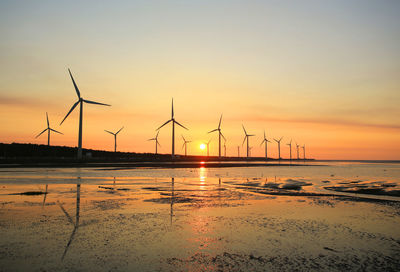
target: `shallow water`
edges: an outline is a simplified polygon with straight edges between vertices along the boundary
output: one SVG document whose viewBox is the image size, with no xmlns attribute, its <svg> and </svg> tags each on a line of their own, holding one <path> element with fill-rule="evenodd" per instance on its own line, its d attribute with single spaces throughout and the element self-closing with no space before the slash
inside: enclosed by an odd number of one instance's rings
<svg viewBox="0 0 400 272">
<path fill-rule="evenodd" d="M 203 271 L 328 270 L 334 271 L 353 270 L 387 271 L 400 269 L 400 232 L 398 226 L 400 222 L 400 199 L 398 195 L 400 180 L 400 164 L 331 163 L 325 166 L 301 167 L 206 168 L 186 169 L 132 169 L 116 170 L 112 168 L 92 169 L 1 169 L 0 174 L 1 201 L 0 206 L 0 271 L 155 271 Z"/>
</svg>

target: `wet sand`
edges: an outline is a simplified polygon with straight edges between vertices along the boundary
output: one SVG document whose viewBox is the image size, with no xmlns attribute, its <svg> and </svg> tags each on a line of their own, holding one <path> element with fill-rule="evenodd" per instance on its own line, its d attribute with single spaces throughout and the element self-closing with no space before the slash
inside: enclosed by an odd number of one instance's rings
<svg viewBox="0 0 400 272">
<path fill-rule="evenodd" d="M 345 270 L 388 271 L 398 271 L 400 267 L 400 233 L 398 227 L 400 220 L 400 199 L 392 195 L 368 195 L 355 192 L 337 192 L 323 187 L 360 184 L 398 190 L 398 168 L 383 166 L 381 176 L 367 179 L 362 167 L 356 171 L 360 175 L 354 175 L 354 169 L 330 168 L 308 169 L 301 167 L 294 169 L 276 168 L 281 176 L 269 175 L 274 168 L 263 171 L 259 168 L 245 169 L 129 170 L 42 169 L 2 172 L 0 176 L 1 199 L 0 206 L 0 271 L 341 271 Z"/>
</svg>

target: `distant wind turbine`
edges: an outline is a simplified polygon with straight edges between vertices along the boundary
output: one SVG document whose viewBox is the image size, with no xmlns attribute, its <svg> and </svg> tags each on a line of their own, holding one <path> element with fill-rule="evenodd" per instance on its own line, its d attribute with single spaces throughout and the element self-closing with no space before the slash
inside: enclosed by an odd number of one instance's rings
<svg viewBox="0 0 400 272">
<path fill-rule="evenodd" d="M 222 118 L 222 114 L 221 114 L 218 126 L 217 128 L 208 132 L 208 133 L 212 133 L 213 132 L 218 131 L 219 139 L 219 151 L 218 155 L 220 159 L 221 156 L 221 135 L 223 139 L 226 140 L 221 131 L 221 124 Z"/>
<path fill-rule="evenodd" d="M 118 133 L 125 127 L 120 127 L 122 128 L 115 133 L 111 132 L 112 131 L 105 130 L 105 132 L 112 134 L 114 137 L 114 152 L 116 152 L 117 146 L 117 137 Z"/>
<path fill-rule="evenodd" d="M 181 135 L 183 139 L 184 142 L 182 148 L 185 148 L 185 156 L 187 156 L 187 144 L 193 141 L 188 141 L 183 137 L 185 136 Z"/>
<path fill-rule="evenodd" d="M 47 128 L 43 130 L 40 134 L 39 134 L 34 138 L 37 138 L 45 132 L 48 131 L 48 146 L 50 146 L 50 132 L 52 131 L 56 133 L 62 134 L 64 134 L 51 128 L 50 127 L 48 116 L 47 112 L 46 112 Z"/>
<path fill-rule="evenodd" d="M 204 142 L 205 146 L 206 144 L 207 150 L 207 158 L 209 155 L 209 145 L 212 139 L 212 137 L 208 142 Z"/>
<path fill-rule="evenodd" d="M 299 160 L 299 147 L 300 147 L 297 143 L 296 141 L 296 143 L 297 156 L 297 160 Z"/>
<path fill-rule="evenodd" d="M 286 144 L 289 146 L 290 150 L 290 160 L 292 160 L 292 140 L 291 138 L 290 143 Z"/>
<path fill-rule="evenodd" d="M 150 141 L 155 141 L 155 154 L 158 154 L 158 146 L 162 147 L 161 146 L 159 143 L 158 139 L 159 131 L 157 131 L 157 133 L 155 137 L 147 140 Z"/>
<path fill-rule="evenodd" d="M 243 124 L 242 125 L 245 135 L 242 145 L 242 147 L 244 143 L 247 139 L 247 150 L 246 148 L 247 152 L 247 159 L 249 156 L 249 137 L 254 136 L 256 135 L 252 135 L 248 134 L 247 133 Z"/>
<path fill-rule="evenodd" d="M 303 158 L 305 161 L 306 157 L 305 146 L 305 143 L 302 147 L 303 151 Z"/>
<path fill-rule="evenodd" d="M 280 152 L 280 143 L 283 138 L 282 136 L 279 140 L 278 140 L 274 138 L 274 139 L 278 144 L 278 159 L 280 160 L 281 159 Z"/>
<path fill-rule="evenodd" d="M 226 138 L 224 141 L 224 157 L 226 157 Z"/>
<path fill-rule="evenodd" d="M 264 142 L 265 144 L 265 155 L 267 161 L 268 157 L 268 155 L 267 157 L 268 151 L 268 142 L 271 142 L 266 138 L 265 129 L 264 131 L 264 138 L 260 145 L 261 146 Z"/>
<path fill-rule="evenodd" d="M 159 130 L 164 126 L 170 122 L 172 122 L 172 150 L 171 155 L 173 159 L 175 155 L 175 123 L 185 129 L 188 130 L 187 128 L 182 125 L 174 119 L 174 112 L 173 101 L 173 97 L 172 99 L 172 104 L 171 119 L 166 122 L 157 129 L 158 130 Z"/>
<path fill-rule="evenodd" d="M 240 156 L 240 146 L 237 146 L 238 156 L 239 158 Z"/>
<path fill-rule="evenodd" d="M 93 104 L 106 106 L 110 106 L 110 105 L 92 101 L 83 99 L 80 94 L 80 92 L 77 86 L 71 73 L 70 69 L 68 69 L 68 70 L 76 92 L 78 97 L 78 101 L 72 106 L 70 110 L 61 122 L 60 126 L 64 121 L 75 108 L 79 103 L 80 105 L 80 109 L 79 128 L 78 147 L 78 159 L 82 159 L 82 131 L 83 111 L 83 103 Z"/>
</svg>

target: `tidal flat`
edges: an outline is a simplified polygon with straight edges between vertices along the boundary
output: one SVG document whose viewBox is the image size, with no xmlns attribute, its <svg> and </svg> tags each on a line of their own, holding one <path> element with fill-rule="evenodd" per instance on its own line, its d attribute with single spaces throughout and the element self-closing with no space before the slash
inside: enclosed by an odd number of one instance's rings
<svg viewBox="0 0 400 272">
<path fill-rule="evenodd" d="M 335 163 L 318 167 L 290 166 L 167 169 L 149 168 L 117 169 L 113 168 L 37 168 L 1 169 L 0 174 L 0 271 L 344 271 L 400 271 L 400 195 L 400 165 L 395 163 Z"/>
</svg>

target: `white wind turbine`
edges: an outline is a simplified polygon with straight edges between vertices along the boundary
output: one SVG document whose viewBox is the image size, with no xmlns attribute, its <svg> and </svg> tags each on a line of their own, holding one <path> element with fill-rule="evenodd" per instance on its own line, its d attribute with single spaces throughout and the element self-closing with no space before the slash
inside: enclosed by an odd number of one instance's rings
<svg viewBox="0 0 400 272">
<path fill-rule="evenodd" d="M 64 134 L 51 128 L 50 127 L 48 116 L 47 112 L 46 112 L 47 128 L 44 130 L 34 138 L 37 138 L 45 132 L 48 131 L 48 146 L 50 146 L 50 132 L 52 131 L 56 133 L 62 134 Z"/>
<path fill-rule="evenodd" d="M 292 160 L 292 140 L 291 138 L 290 143 L 286 144 L 289 146 L 290 150 L 290 160 Z"/>
<path fill-rule="evenodd" d="M 305 146 L 305 143 L 302 147 L 303 151 L 303 158 L 305 161 L 306 157 Z"/>
<path fill-rule="evenodd" d="M 159 154 L 158 153 L 157 147 L 159 146 L 161 147 L 161 145 L 159 143 L 158 139 L 159 131 L 157 131 L 157 133 L 155 137 L 147 140 L 150 141 L 155 141 L 155 154 Z"/>
<path fill-rule="evenodd" d="M 265 144 L 265 155 L 267 161 L 268 157 L 268 155 L 267 157 L 268 151 L 268 142 L 271 142 L 266 138 L 265 129 L 264 131 L 264 138 L 260 145 L 261 146 L 264 142 Z"/>
<path fill-rule="evenodd" d="M 284 137 L 282 137 L 278 140 L 274 138 L 275 142 L 276 141 L 278 145 L 278 159 L 280 160 L 281 159 L 280 152 L 280 143 L 283 138 Z"/>
<path fill-rule="evenodd" d="M 245 135 L 242 145 L 242 147 L 247 138 L 247 149 L 246 147 L 247 153 L 247 159 L 249 156 L 249 137 L 254 136 L 256 135 L 252 135 L 248 134 L 247 133 L 243 124 L 242 125 Z"/>
<path fill-rule="evenodd" d="M 215 129 L 208 132 L 208 133 L 212 133 L 213 132 L 218 131 L 219 139 L 219 151 L 218 155 L 220 159 L 221 156 L 221 135 L 223 139 L 226 140 L 221 131 L 221 124 L 222 118 L 222 114 L 221 114 L 218 127 Z"/>
<path fill-rule="evenodd" d="M 185 156 L 187 156 L 187 144 L 193 141 L 188 141 L 183 137 L 185 136 L 181 135 L 183 139 L 184 142 L 182 148 L 185 148 Z"/>
<path fill-rule="evenodd" d="M 299 160 L 299 147 L 300 147 L 297 143 L 296 141 L 296 143 L 297 156 L 297 160 Z"/>
<path fill-rule="evenodd" d="M 117 137 L 118 133 L 125 127 L 120 127 L 122 128 L 115 133 L 111 132 L 112 131 L 105 130 L 105 132 L 112 134 L 114 137 L 114 152 L 116 152 L 117 146 Z"/>
<path fill-rule="evenodd" d="M 70 110 L 61 122 L 60 126 L 64 121 L 75 108 L 79 103 L 80 105 L 80 109 L 79 126 L 78 147 L 78 153 L 77 155 L 78 159 L 82 159 L 82 131 L 83 111 L 83 105 L 84 103 L 100 105 L 106 106 L 110 106 L 110 105 L 92 101 L 83 99 L 80 94 L 80 92 L 77 86 L 71 73 L 70 69 L 68 69 L 69 73 L 75 89 L 76 93 L 78 97 L 78 101 L 72 106 Z"/>
<path fill-rule="evenodd" d="M 175 155 L 175 123 L 185 129 L 188 130 L 187 128 L 182 125 L 174 119 L 174 115 L 173 98 L 172 100 L 172 104 L 171 119 L 166 122 L 157 129 L 158 130 L 159 130 L 164 126 L 170 122 L 172 122 L 172 151 L 171 153 L 173 159 Z"/>
</svg>

